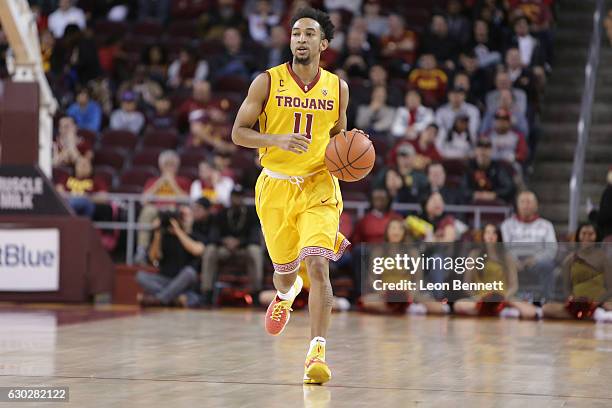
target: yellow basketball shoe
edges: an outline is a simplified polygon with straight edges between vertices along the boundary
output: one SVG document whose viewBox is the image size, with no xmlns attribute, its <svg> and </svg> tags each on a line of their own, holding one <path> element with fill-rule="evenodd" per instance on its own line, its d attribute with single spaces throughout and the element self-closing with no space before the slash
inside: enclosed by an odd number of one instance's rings
<svg viewBox="0 0 612 408">
<path fill-rule="evenodd" d="M 306 359 L 304 376 L 303 381 L 306 384 L 323 384 L 327 382 L 331 379 L 331 372 L 325 360 L 325 340 L 320 337 L 315 337 L 311 342 L 310 349 Z"/>
</svg>

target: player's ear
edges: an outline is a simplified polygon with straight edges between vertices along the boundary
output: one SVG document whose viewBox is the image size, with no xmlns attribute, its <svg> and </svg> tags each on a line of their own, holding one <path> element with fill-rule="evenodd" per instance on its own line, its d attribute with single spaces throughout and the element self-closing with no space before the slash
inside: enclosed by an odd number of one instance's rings
<svg viewBox="0 0 612 408">
<path fill-rule="evenodd" d="M 322 39 L 322 40 L 320 44 L 320 51 L 322 52 L 326 50 L 329 46 L 329 41 L 326 39 Z"/>
</svg>

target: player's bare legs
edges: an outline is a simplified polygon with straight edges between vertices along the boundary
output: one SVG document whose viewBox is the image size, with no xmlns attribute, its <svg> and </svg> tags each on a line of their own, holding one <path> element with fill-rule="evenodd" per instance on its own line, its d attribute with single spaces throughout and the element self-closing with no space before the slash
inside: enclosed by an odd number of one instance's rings
<svg viewBox="0 0 612 408">
<path fill-rule="evenodd" d="M 333 304 L 333 293 L 331 283 L 329 277 L 329 262 L 326 258 L 318 256 L 310 256 L 305 259 L 307 270 L 311 281 L 311 285 L 309 295 L 309 308 L 311 331 L 311 339 L 318 336 L 325 337 L 330 323 L 331 312 Z"/>
<path fill-rule="evenodd" d="M 291 288 L 295 282 L 298 275 L 298 270 L 290 273 L 280 274 L 275 272 L 273 275 L 273 283 L 276 290 L 282 293 L 286 293 L 290 291 Z"/>
<path fill-rule="evenodd" d="M 326 342 L 325 338 L 330 322 L 331 312 L 333 304 L 333 293 L 331 283 L 329 277 L 329 262 L 326 258 L 318 256 L 310 256 L 305 259 L 307 269 L 311 283 L 309 295 L 309 308 L 311 331 L 311 341 L 305 364 L 304 382 L 307 384 L 323 384 L 331 379 L 331 372 L 325 361 L 325 348 Z"/>
</svg>

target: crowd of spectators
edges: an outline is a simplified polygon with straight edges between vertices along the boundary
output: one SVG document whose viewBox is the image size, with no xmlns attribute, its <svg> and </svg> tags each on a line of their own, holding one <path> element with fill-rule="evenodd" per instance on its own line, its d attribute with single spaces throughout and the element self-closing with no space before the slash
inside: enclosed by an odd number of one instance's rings
<svg viewBox="0 0 612 408">
<path fill-rule="evenodd" d="M 467 215 L 446 210 L 452 205 L 514 205 L 518 192 L 524 190 L 537 144 L 541 95 L 553 66 L 554 0 L 458 0 L 436 1 L 413 7 L 400 1 L 266 0 L 155 1 L 29 0 L 37 17 L 45 71 L 64 112 L 58 117 L 53 158 L 57 186 L 73 196 L 73 208 L 82 215 L 111 217 L 114 212 L 100 211 L 105 191 L 143 193 L 143 204 L 137 221 L 158 226 L 163 214 L 176 210 L 176 205 L 147 198 L 150 194 L 196 203 L 166 229 L 186 231 L 189 240 L 176 233 L 186 252 L 184 265 L 163 268 L 167 280 L 154 282 L 143 274 L 140 282 L 158 296 L 147 301 L 167 303 L 186 293 L 183 303 L 192 304 L 193 268 L 210 271 L 202 281 L 202 293 L 209 297 L 218 262 L 237 256 L 248 259 L 249 285 L 255 292 L 261 288 L 264 264 L 255 216 L 240 200 L 254 187 L 259 164 L 254 154 L 231 144 L 230 126 L 250 81 L 263 70 L 290 60 L 288 28 L 290 14 L 306 4 L 327 9 L 336 27 L 336 36 L 322 56 L 322 66 L 348 81 L 351 92 L 347 124 L 368 131 L 379 155 L 375 170 L 352 198 L 370 201 L 371 207 L 364 217 L 342 225 L 354 244 L 383 242 L 390 219 L 405 219 L 409 235 L 431 242 L 460 241 L 470 234 Z M 138 234 L 136 261 L 163 263 L 163 234 L 145 229 Z M 537 218 L 537 203 L 531 195 L 531 215 L 521 215 L 520 198 L 517 218 L 505 221 L 502 235 L 525 230 L 518 225 Z M 398 213 L 390 208 L 395 203 L 421 204 L 422 213 Z M 193 233 L 193 214 L 214 233 Z M 182 289 L 159 293 L 179 275 Z M 547 225 L 545 240 L 556 240 L 556 236 Z M 204 257 L 204 266 L 192 263 L 192 257 Z M 205 243 L 206 251 L 192 245 L 190 240 Z M 83 193 L 98 193 L 93 200 L 82 199 Z M 343 259 L 339 264 L 350 265 L 353 261 Z"/>
</svg>

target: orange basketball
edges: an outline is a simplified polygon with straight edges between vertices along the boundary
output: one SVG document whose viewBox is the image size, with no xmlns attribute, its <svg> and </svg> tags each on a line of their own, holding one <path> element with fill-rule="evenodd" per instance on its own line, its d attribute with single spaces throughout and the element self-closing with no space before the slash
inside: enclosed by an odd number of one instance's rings
<svg viewBox="0 0 612 408">
<path fill-rule="evenodd" d="M 325 159 L 325 163 L 329 171 L 339 179 L 348 182 L 358 181 L 368 175 L 372 169 L 375 163 L 375 152 L 373 144 L 367 136 L 363 132 L 355 131 L 342 131 L 331 138 L 326 150 Z"/>
</svg>

